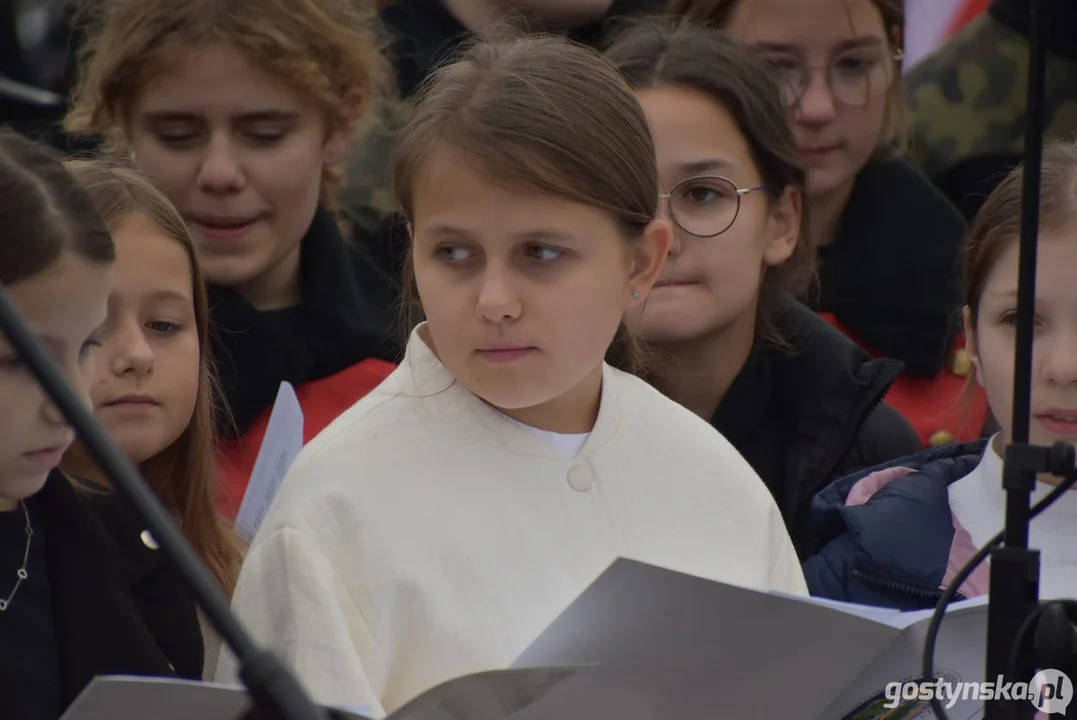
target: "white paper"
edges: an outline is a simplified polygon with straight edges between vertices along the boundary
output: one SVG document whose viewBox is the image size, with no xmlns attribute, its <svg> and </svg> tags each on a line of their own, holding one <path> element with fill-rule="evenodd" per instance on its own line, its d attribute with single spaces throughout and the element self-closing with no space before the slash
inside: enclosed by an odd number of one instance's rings
<svg viewBox="0 0 1077 720">
<path fill-rule="evenodd" d="M 594 583 L 519 657 L 513 667 L 591 663 L 596 666 L 591 680 L 610 688 L 632 689 L 647 698 L 652 718 L 730 717 L 742 720 L 784 718 L 836 720 L 861 702 L 882 694 L 887 683 L 919 677 L 922 646 L 930 613 L 906 614 L 880 608 L 870 612 L 845 604 L 749 590 L 620 559 Z M 981 599 L 947 613 L 937 651 L 938 668 L 968 680 L 983 675 L 986 629 L 986 603 Z M 975 716 L 968 708 L 955 706 L 953 718 Z M 554 697 L 537 704 L 541 708 Z"/>
<path fill-rule="evenodd" d="M 259 452 L 236 519 L 236 531 L 249 542 L 253 538 L 267 513 L 288 470 L 303 446 L 304 419 L 302 410 L 293 387 L 288 382 L 282 382 L 280 386 Z"/>
<path fill-rule="evenodd" d="M 115 676 L 94 678 L 60 720 L 191 720 L 242 720 L 249 709 L 249 700 L 244 688 L 174 679 Z M 523 670 L 504 670 L 479 673 L 447 682 L 424 693 L 385 718 L 385 720 L 511 720 L 541 697 L 553 691 L 577 673 L 578 668 L 536 668 Z M 337 712 L 346 720 L 369 720 L 355 711 L 337 708 Z"/>
<path fill-rule="evenodd" d="M 866 613 L 847 604 L 748 590 L 621 558 L 588 587 L 513 663 L 513 671 L 494 670 L 451 680 L 420 695 L 384 720 L 656 720 L 709 718 L 827 720 L 864 720 L 884 702 L 886 684 L 920 679 L 922 650 L 931 611 Z M 180 720 L 238 720 L 247 703 L 243 690 L 208 684 L 122 679 L 95 679 L 62 720 Z M 984 681 L 987 599 L 979 598 L 949 607 L 936 648 L 936 670 L 948 681 Z M 950 711 L 951 720 L 980 718 L 983 701 L 959 700 Z M 903 707 L 901 717 L 927 720 L 932 716 L 922 708 L 913 711 Z"/>
<path fill-rule="evenodd" d="M 247 694 L 243 689 L 226 685 L 169 678 L 155 678 L 132 676 L 96 677 L 62 716 L 61 720 L 191 720 L 241 720 L 250 708 Z M 369 720 L 353 710 L 336 709 L 345 720 Z"/>
<path fill-rule="evenodd" d="M 776 595 L 800 602 L 807 602 L 840 610 L 847 613 L 882 622 L 890 623 L 907 614 L 897 609 L 884 607 L 861 605 L 827 598 L 799 596 L 772 590 L 771 594 Z"/>
</svg>

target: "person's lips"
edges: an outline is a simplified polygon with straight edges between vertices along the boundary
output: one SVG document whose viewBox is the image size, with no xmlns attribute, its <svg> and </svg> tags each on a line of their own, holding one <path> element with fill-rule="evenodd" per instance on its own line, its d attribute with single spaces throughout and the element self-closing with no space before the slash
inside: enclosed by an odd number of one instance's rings
<svg viewBox="0 0 1077 720">
<path fill-rule="evenodd" d="M 100 404 L 102 408 L 111 408 L 131 410 L 139 410 L 146 409 L 158 406 L 159 402 L 151 396 L 143 394 L 126 394 Z"/>
<path fill-rule="evenodd" d="M 35 465 L 45 470 L 50 470 L 58 466 L 62 460 L 63 455 L 70 443 L 66 442 L 24 453 L 25 458 Z"/>
<path fill-rule="evenodd" d="M 1052 408 L 1035 415 L 1036 419 L 1051 432 L 1059 436 L 1077 437 L 1077 410 L 1062 408 Z"/>
<path fill-rule="evenodd" d="M 489 362 L 496 363 L 507 363 L 516 361 L 525 357 L 536 351 L 536 347 L 519 344 L 503 343 L 494 343 L 478 349 L 476 352 L 480 357 Z"/>
<path fill-rule="evenodd" d="M 840 148 L 840 145 L 834 144 L 832 145 L 814 145 L 802 146 L 798 148 L 800 156 L 804 159 L 810 161 L 819 161 L 827 158 Z"/>
<path fill-rule="evenodd" d="M 228 216 L 198 215 L 191 218 L 192 225 L 204 236 L 212 241 L 223 242 L 232 242 L 242 239 L 262 218 L 258 216 Z"/>
</svg>

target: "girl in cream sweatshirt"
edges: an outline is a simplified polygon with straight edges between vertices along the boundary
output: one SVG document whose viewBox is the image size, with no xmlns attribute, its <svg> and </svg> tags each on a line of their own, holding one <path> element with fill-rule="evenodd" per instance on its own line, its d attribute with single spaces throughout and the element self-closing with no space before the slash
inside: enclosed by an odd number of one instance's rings
<svg viewBox="0 0 1077 720">
<path fill-rule="evenodd" d="M 804 594 L 804 580 L 777 507 L 753 470 L 712 427 L 629 373 L 639 368 L 640 354 L 620 322 L 625 311 L 644 304 L 669 249 L 671 229 L 656 213 L 659 180 L 645 117 L 617 72 L 594 52 L 563 40 L 543 37 L 479 44 L 435 75 L 398 142 L 393 168 L 397 197 L 412 236 L 407 279 L 414 305 L 426 318 L 412 332 L 403 363 L 381 386 L 338 418 L 300 453 L 251 547 L 235 593 L 235 608 L 254 635 L 288 662 L 318 702 L 388 713 L 431 686 L 465 673 L 507 667 L 614 559 L 625 557 L 744 587 Z M 221 680 L 235 678 L 234 660 L 221 659 Z"/>
</svg>

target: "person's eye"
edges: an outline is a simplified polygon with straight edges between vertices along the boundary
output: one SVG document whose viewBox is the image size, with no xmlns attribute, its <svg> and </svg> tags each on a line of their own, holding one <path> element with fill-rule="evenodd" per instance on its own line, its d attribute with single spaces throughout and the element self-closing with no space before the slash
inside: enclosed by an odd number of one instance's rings
<svg viewBox="0 0 1077 720">
<path fill-rule="evenodd" d="M 684 194 L 686 199 L 698 204 L 706 204 L 715 201 L 718 197 L 718 193 L 712 188 L 704 186 L 694 186 L 686 189 Z"/>
<path fill-rule="evenodd" d="M 999 323 L 1016 329 L 1018 322 L 1018 314 L 1016 310 L 1011 310 L 1003 312 L 999 318 Z M 1034 314 L 1034 328 L 1041 328 L 1044 324 L 1044 320 L 1042 316 L 1038 314 Z"/>
<path fill-rule="evenodd" d="M 98 338 L 94 337 L 84 342 L 80 349 L 80 357 L 86 357 L 93 348 L 102 346 Z"/>
<path fill-rule="evenodd" d="M 146 323 L 146 327 L 157 334 L 165 335 L 172 334 L 179 331 L 182 327 L 178 324 L 173 322 L 162 320 L 156 320 Z"/>
<path fill-rule="evenodd" d="M 0 359 L 0 368 L 12 371 L 20 371 L 26 368 L 25 362 L 21 356 L 15 355 L 14 355 Z"/>
<path fill-rule="evenodd" d="M 545 245 L 536 245 L 528 245 L 525 252 L 532 258 L 541 262 L 550 262 L 558 259 L 562 257 L 565 251 L 561 248 Z"/>
<path fill-rule="evenodd" d="M 835 61 L 834 65 L 841 71 L 848 74 L 861 74 L 871 69 L 875 63 L 874 59 L 859 57 L 850 57 L 842 57 Z"/>
<path fill-rule="evenodd" d="M 800 68 L 800 63 L 796 58 L 789 56 L 763 54 L 759 56 L 762 61 L 773 70 L 785 71 L 796 70 Z"/>
<path fill-rule="evenodd" d="M 286 135 L 285 131 L 277 130 L 270 130 L 252 130 L 245 133 L 245 136 L 249 139 L 262 144 L 273 144 L 282 140 Z"/>
<path fill-rule="evenodd" d="M 443 245 L 437 248 L 437 252 L 440 257 L 450 263 L 461 263 L 466 261 L 472 257 L 471 251 L 466 247 L 459 245 Z"/>
<path fill-rule="evenodd" d="M 197 138 L 198 134 L 194 128 L 182 127 L 166 127 L 155 130 L 153 134 L 159 142 L 165 145 L 181 145 L 190 143 Z"/>
</svg>

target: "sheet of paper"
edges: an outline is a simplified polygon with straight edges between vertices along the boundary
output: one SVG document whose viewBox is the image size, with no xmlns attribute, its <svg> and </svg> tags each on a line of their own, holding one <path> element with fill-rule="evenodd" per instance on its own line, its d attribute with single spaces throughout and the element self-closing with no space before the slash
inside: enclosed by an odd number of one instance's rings
<svg viewBox="0 0 1077 720">
<path fill-rule="evenodd" d="M 96 677 L 79 696 L 60 720 L 176 720 L 242 720 L 249 708 L 248 696 L 243 689 L 223 685 L 174 679 L 125 676 Z M 360 715 L 338 711 L 341 720 L 367 720 Z"/>
<path fill-rule="evenodd" d="M 930 614 L 902 630 L 898 638 L 867 666 L 822 716 L 828 720 L 866 720 L 889 716 L 932 720 L 936 717 L 925 700 L 904 701 L 894 707 L 896 701 L 885 694 L 889 683 L 922 682 L 922 655 Z M 942 623 L 936 646 L 934 667 L 938 676 L 956 688 L 959 682 L 983 682 L 985 670 L 987 623 L 987 607 L 986 602 L 950 608 Z M 947 709 L 949 720 L 972 720 L 983 715 L 984 701 L 963 696 Z"/>
<path fill-rule="evenodd" d="M 479 673 L 449 681 L 427 691 L 388 716 L 385 720 L 510 720 L 570 679 L 578 672 L 579 668 L 559 667 L 492 671 Z"/>
<path fill-rule="evenodd" d="M 656 718 L 730 717 L 739 719 L 816 718 L 901 631 L 885 624 L 819 604 L 718 583 L 623 559 L 616 562 L 571 605 L 514 663 L 514 667 L 577 664 L 597 664 L 590 679 L 612 688 L 632 688 L 652 701 Z"/>
<path fill-rule="evenodd" d="M 249 709 L 248 696 L 243 688 L 211 683 L 203 683 L 176 679 L 116 676 L 95 678 L 60 720 L 161 720 L 242 720 Z M 580 668 L 561 667 L 483 672 L 449 681 L 424 693 L 385 718 L 385 720 L 515 720 L 517 715 L 573 677 Z M 335 709 L 338 720 L 369 720 L 353 710 Z"/>
<path fill-rule="evenodd" d="M 844 612 L 880 622 L 891 624 L 901 616 L 907 614 L 897 609 L 862 605 L 825 598 L 799 596 L 772 590 L 771 594 L 802 602 L 807 602 L 839 610 Z"/>
<path fill-rule="evenodd" d="M 919 679 L 922 650 L 930 613 L 881 613 L 878 618 L 866 617 L 856 607 L 740 588 L 624 559 L 616 561 L 525 650 L 509 670 L 492 670 L 449 681 L 420 695 L 384 720 L 590 720 L 613 717 L 624 720 L 719 717 L 746 720 L 792 717 L 808 720 L 861 720 L 886 716 L 886 684 Z M 240 720 L 248 701 L 242 689 L 210 684 L 136 678 L 95 679 L 62 720 L 187 720 Z M 936 653 L 938 671 L 949 681 L 982 681 L 986 640 L 987 600 L 979 599 L 952 605 L 943 624 Z M 981 717 L 983 702 L 959 699 L 949 711 L 952 719 L 971 720 Z M 901 708 L 902 717 L 930 719 L 926 708 Z"/>
<path fill-rule="evenodd" d="M 989 596 L 985 595 L 971 599 L 950 603 L 947 608 L 947 616 L 952 617 L 969 613 L 986 612 Z M 922 610 L 903 612 L 888 621 L 894 627 L 904 628 L 922 622 L 929 622 L 934 612 L 934 608 Z"/>
<path fill-rule="evenodd" d="M 260 449 L 236 519 L 236 529 L 248 542 L 252 539 L 260 526 L 289 468 L 303 446 L 304 416 L 294 389 L 288 382 L 282 382 L 277 395 Z"/>
</svg>

